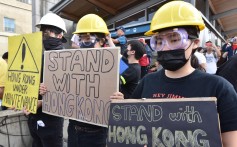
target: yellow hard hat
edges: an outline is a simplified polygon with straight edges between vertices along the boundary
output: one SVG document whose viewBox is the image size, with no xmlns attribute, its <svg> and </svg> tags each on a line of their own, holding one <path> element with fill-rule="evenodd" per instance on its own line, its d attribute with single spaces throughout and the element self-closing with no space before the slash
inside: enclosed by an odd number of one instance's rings
<svg viewBox="0 0 237 147">
<path fill-rule="evenodd" d="M 157 11 L 153 17 L 152 22 L 151 20 L 150 30 L 145 33 L 145 35 L 149 36 L 154 34 L 156 32 L 155 31 L 166 28 L 180 26 L 195 26 L 199 27 L 200 30 L 203 30 L 205 27 L 205 25 L 200 12 L 191 4 L 183 1 L 173 1 L 168 3 L 167 3 L 157 10 Z"/>
<path fill-rule="evenodd" d="M 108 33 L 109 35 L 109 31 L 106 24 L 102 18 L 95 14 L 88 14 L 84 16 L 79 20 L 77 25 L 76 30 L 73 34 L 90 33 L 103 33 L 107 35 Z"/>
</svg>

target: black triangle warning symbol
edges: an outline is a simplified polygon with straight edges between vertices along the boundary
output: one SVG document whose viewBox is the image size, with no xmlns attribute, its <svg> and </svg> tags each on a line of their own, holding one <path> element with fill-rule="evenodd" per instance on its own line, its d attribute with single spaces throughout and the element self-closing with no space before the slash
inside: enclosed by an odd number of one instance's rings
<svg viewBox="0 0 237 147">
<path fill-rule="evenodd" d="M 35 73 L 39 73 L 39 69 L 35 61 L 34 55 L 33 55 L 31 50 L 25 38 L 26 37 L 23 37 L 21 42 L 15 55 L 13 60 L 12 61 L 11 65 L 9 67 L 9 71 L 15 71 L 24 72 Z"/>
</svg>

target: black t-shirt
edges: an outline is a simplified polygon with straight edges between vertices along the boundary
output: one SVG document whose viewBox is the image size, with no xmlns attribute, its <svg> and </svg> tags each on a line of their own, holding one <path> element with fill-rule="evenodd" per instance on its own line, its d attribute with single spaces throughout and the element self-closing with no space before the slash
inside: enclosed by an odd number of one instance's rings
<svg viewBox="0 0 237 147">
<path fill-rule="evenodd" d="M 237 67 L 236 69 L 237 65 L 237 54 L 235 55 L 234 55 L 225 63 L 219 67 L 216 73 L 218 75 L 223 77 L 231 83 L 234 87 L 237 93 Z"/>
<path fill-rule="evenodd" d="M 204 73 L 200 71 L 196 70 L 189 75 L 184 77 L 175 79 L 169 78 L 165 76 L 165 72 L 163 69 L 157 72 L 152 73 L 143 78 L 141 82 L 139 83 L 132 96 L 132 98 L 182 98 L 187 97 L 185 98 L 198 97 L 217 97 L 217 110 L 219 114 L 221 130 L 222 134 L 224 132 L 237 130 L 237 95 L 232 85 L 221 77 Z"/>
<path fill-rule="evenodd" d="M 47 114 L 42 112 L 42 107 L 40 107 L 37 109 L 37 113 L 35 114 L 31 114 L 30 113 L 29 118 L 34 118 L 36 120 L 41 120 L 45 123 L 47 124 L 51 123 L 55 123 L 62 124 L 61 122 L 65 119 L 64 118 L 51 115 Z M 40 83 L 44 82 L 43 81 L 44 71 L 44 56 L 43 54 L 42 59 L 41 72 Z M 40 95 L 38 95 L 38 100 L 42 100 L 44 98 Z M 55 49 L 63 49 L 63 46 L 58 46 L 60 47 L 56 47 Z"/>
<path fill-rule="evenodd" d="M 124 94 L 124 98 L 127 99 L 127 98 L 131 98 L 131 96 L 136 87 L 137 86 L 140 79 L 141 73 L 141 68 L 139 64 L 138 63 L 134 63 L 132 64 L 128 64 L 129 67 L 124 71 L 120 77 L 120 84 L 121 82 L 120 91 L 121 92 Z"/>
</svg>

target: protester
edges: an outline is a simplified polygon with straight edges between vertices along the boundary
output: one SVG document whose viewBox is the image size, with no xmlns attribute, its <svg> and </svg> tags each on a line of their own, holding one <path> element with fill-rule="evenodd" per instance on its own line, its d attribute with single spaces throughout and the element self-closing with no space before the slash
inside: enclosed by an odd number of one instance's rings
<svg viewBox="0 0 237 147">
<path fill-rule="evenodd" d="M 223 45 L 222 50 L 224 52 L 228 52 L 228 59 L 230 59 L 235 53 L 236 55 L 237 49 L 237 36 L 233 37 L 230 41 L 231 42 L 228 41 Z"/>
<path fill-rule="evenodd" d="M 128 61 L 128 67 L 120 76 L 120 80 L 121 86 L 120 90 L 124 95 L 124 97 L 125 99 L 130 98 L 132 93 L 136 87 L 141 77 L 141 67 L 139 64 L 139 59 L 141 59 L 145 53 L 146 52 L 145 49 L 144 45 L 139 41 L 137 40 L 132 40 L 128 42 L 128 46 L 126 52 L 125 50 L 125 55 Z"/>
<path fill-rule="evenodd" d="M 125 28 L 121 26 L 117 28 L 116 29 L 118 38 L 114 39 L 112 39 L 114 44 L 117 46 L 120 46 L 121 48 L 121 52 L 120 53 L 122 56 L 124 52 L 127 48 L 127 39 L 125 35 Z"/>
<path fill-rule="evenodd" d="M 194 69 L 191 65 L 190 58 L 192 54 L 192 50 L 198 47 L 199 39 L 199 32 L 205 28 L 205 26 L 200 13 L 194 6 L 189 3 L 182 1 L 172 1 L 162 6 L 155 14 L 152 20 L 150 30 L 145 35 L 153 35 L 151 39 L 151 46 L 158 51 L 158 60 L 164 69 L 154 73 L 149 74 L 141 80 L 131 97 L 132 98 L 172 98 L 213 97 L 217 97 L 217 110 L 219 114 L 220 122 L 220 126 L 223 145 L 225 147 L 237 147 L 237 95 L 232 85 L 223 78 Z M 123 99 L 123 94 L 119 92 L 116 92 L 110 97 L 114 99 Z"/>
<path fill-rule="evenodd" d="M 1 99 L 3 98 L 4 89 L 7 76 L 7 69 L 8 65 L 6 64 L 8 61 L 8 52 L 6 52 L 2 55 L 2 59 L 0 59 L 0 70 L 1 68 L 0 72 L 1 70 L 0 75 L 0 110 L 5 110 L 8 108 L 6 107 L 1 105 L 2 101 Z M 2 61 L 6 60 L 5 61 L 5 62 Z M 2 60 L 3 59 L 5 60 Z"/>
<path fill-rule="evenodd" d="M 237 92 L 237 67 L 236 69 L 237 65 L 237 55 L 233 55 L 229 60 L 219 67 L 216 73 L 217 75 L 221 76 L 230 82 L 234 87 L 236 92 Z"/>
<path fill-rule="evenodd" d="M 143 78 L 148 72 L 148 66 L 150 65 L 152 54 L 152 52 L 150 48 L 146 43 L 144 38 L 139 38 L 139 41 L 142 42 L 145 47 L 145 50 L 146 52 L 143 56 L 139 61 L 139 63 L 141 67 L 141 78 Z"/>
<path fill-rule="evenodd" d="M 206 50 L 203 53 L 206 58 L 206 72 L 210 74 L 215 74 L 217 69 L 217 63 L 221 55 L 221 53 L 219 49 L 210 41 L 207 41 L 205 45 L 206 46 Z"/>
<path fill-rule="evenodd" d="M 195 57 L 192 57 L 195 58 L 196 57 L 197 58 L 198 64 L 198 68 L 204 71 L 206 71 L 206 58 L 203 54 L 204 49 L 202 47 L 198 47 L 195 51 L 194 49 L 194 55 Z"/>
<path fill-rule="evenodd" d="M 107 40 L 110 47 L 115 47 L 111 38 L 106 24 L 103 19 L 98 16 L 94 14 L 90 14 L 83 16 L 78 22 L 76 30 L 73 34 L 78 34 L 81 39 L 80 45 L 81 44 L 80 48 L 101 48 L 101 44 L 104 44 L 103 41 Z M 68 147 L 105 147 L 106 145 L 107 132 L 107 128 L 94 125 L 81 122 L 73 120 L 69 120 L 68 133 Z M 99 26 L 96 24 L 100 24 Z"/>
<path fill-rule="evenodd" d="M 202 67 L 200 63 L 199 65 L 199 60 L 195 54 L 195 52 L 191 57 L 191 66 L 195 69 L 202 70 L 200 71 L 206 72 L 205 68 L 203 68 L 203 65 Z M 205 58 L 205 57 L 204 56 L 204 58 Z"/>
<path fill-rule="evenodd" d="M 58 117 L 46 114 L 47 113 L 42 113 L 42 95 L 46 93 L 46 86 L 42 83 L 41 83 L 39 92 L 39 96 L 37 113 L 35 114 L 31 114 L 26 110 L 24 110 L 24 113 L 29 114 L 28 124 L 31 136 L 32 136 L 33 140 L 32 147 L 63 147 L 63 128 L 64 118 L 60 117 Z M 40 22 L 36 26 L 42 31 L 43 35 L 43 44 L 44 48 L 46 51 L 53 50 L 60 50 L 64 48 L 62 43 L 66 43 L 66 39 L 62 35 L 67 32 L 66 30 L 65 23 L 62 18 L 57 15 L 52 13 L 48 13 L 41 18 Z M 41 82 L 43 82 L 43 69 L 44 65 L 42 63 L 41 76 Z"/>
<path fill-rule="evenodd" d="M 7 62 L 1 58 L 0 59 L 0 70 L 1 68 L 0 75 L 0 99 L 4 98 L 3 97 L 4 90 L 5 84 L 7 77 L 7 71 L 8 65 L 7 67 Z"/>
</svg>

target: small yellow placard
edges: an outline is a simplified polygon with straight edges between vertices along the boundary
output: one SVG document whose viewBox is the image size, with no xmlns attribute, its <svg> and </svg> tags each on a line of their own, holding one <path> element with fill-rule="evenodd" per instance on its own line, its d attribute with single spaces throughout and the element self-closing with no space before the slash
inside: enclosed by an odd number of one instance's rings
<svg viewBox="0 0 237 147">
<path fill-rule="evenodd" d="M 42 58 L 42 32 L 36 32 L 38 33 L 27 34 L 16 36 L 9 37 L 8 43 L 9 49 L 8 70 L 7 81 L 5 87 L 2 105 L 9 107 L 14 107 L 20 110 L 24 107 L 31 113 L 36 113 L 37 109 L 38 97 L 39 92 L 40 78 Z"/>
</svg>

